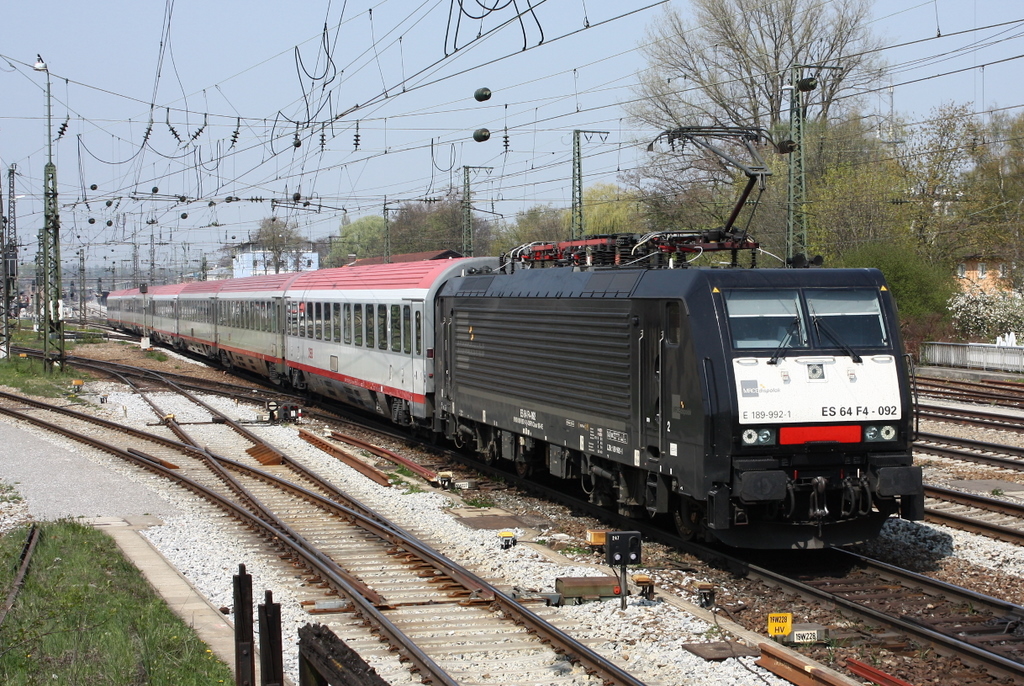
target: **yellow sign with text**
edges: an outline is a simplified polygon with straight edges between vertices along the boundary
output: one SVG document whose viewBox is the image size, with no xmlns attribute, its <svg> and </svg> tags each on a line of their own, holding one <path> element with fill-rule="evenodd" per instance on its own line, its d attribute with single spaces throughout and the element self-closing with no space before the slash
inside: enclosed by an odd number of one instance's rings
<svg viewBox="0 0 1024 686">
<path fill-rule="evenodd" d="M 770 636 L 785 636 L 790 634 L 792 630 L 792 613 L 770 613 L 768 616 L 768 632 Z"/>
</svg>

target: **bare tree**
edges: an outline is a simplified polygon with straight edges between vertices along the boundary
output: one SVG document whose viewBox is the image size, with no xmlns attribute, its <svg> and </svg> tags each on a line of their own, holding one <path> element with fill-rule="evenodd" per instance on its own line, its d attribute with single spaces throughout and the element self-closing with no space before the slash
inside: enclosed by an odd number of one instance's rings
<svg viewBox="0 0 1024 686">
<path fill-rule="evenodd" d="M 254 238 L 254 243 L 272 255 L 275 274 L 283 270 L 288 271 L 288 267 L 286 255 L 296 254 L 302 249 L 304 241 L 296 225 L 273 216 L 261 220 Z"/>
<path fill-rule="evenodd" d="M 662 130 L 684 125 L 751 126 L 771 131 L 778 128 L 789 108 L 789 86 L 795 66 L 804 66 L 802 77 L 819 77 L 818 89 L 806 94 L 805 103 L 814 116 L 827 117 L 837 98 L 880 76 L 881 66 L 873 51 L 880 44 L 868 28 L 871 0 L 837 0 L 827 3 L 816 0 L 691 0 L 695 21 L 688 23 L 674 6 L 667 6 L 664 17 L 653 25 L 642 48 L 650 64 L 637 87 L 638 99 L 627 106 L 633 118 Z M 825 71 L 820 66 L 839 67 Z"/>
</svg>

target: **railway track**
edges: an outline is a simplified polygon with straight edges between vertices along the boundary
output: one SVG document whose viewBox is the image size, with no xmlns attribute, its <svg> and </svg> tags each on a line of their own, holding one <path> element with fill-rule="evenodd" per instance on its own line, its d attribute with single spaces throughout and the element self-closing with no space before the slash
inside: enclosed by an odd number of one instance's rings
<svg viewBox="0 0 1024 686">
<path fill-rule="evenodd" d="M 59 408 L 0 392 L 0 412 L 91 445 L 171 479 L 224 510 L 283 551 L 286 561 L 303 567 L 307 588 L 318 590 L 305 601 L 311 610 L 327 613 L 331 626 L 343 636 L 362 632 L 361 642 L 368 647 L 378 641 L 365 635 L 365 626 L 387 639 L 391 649 L 436 684 L 475 684 L 482 676 L 476 658 L 483 656 L 516 664 L 524 683 L 548 682 L 554 665 L 573 660 L 598 683 L 640 685 L 640 681 L 486 582 L 423 545 L 379 514 L 368 512 L 315 475 L 279 453 L 264 464 L 249 455 L 236 460 L 188 443 L 186 431 L 166 419 L 156 433 L 131 429 L 65 408 Z M 229 425 L 231 420 L 222 417 L 210 426 Z M 453 636 L 467 637 L 453 642 Z"/>
<path fill-rule="evenodd" d="M 940 650 L 949 654 L 964 655 L 964 659 L 974 663 L 983 664 L 994 673 L 1014 674 L 1017 679 L 1023 678 L 1019 671 L 1020 667 L 1015 653 L 1009 658 L 994 651 L 978 650 L 977 646 L 971 646 L 969 642 L 958 641 L 953 631 L 952 635 L 940 640 L 947 641 Z M 829 593 L 832 589 L 819 589 L 815 592 L 821 602 L 843 607 L 848 612 L 860 614 L 876 626 L 898 627 L 898 621 L 893 621 L 894 617 L 886 617 L 885 612 L 873 611 L 863 612 L 855 607 L 857 603 L 849 598 L 845 598 L 839 593 Z M 723 563 L 750 573 L 752 577 L 760 577 L 762 573 L 767 573 L 767 583 L 780 587 L 787 583 L 792 593 L 806 595 L 812 593 L 807 589 L 812 587 L 797 580 L 793 583 L 782 581 L 780 577 L 767 570 L 763 572 L 750 562 L 736 559 Z M 935 628 L 915 626 L 923 623 L 911 623 L 910 629 L 904 630 L 900 629 L 907 641 L 927 643 L 937 639 L 934 635 L 943 636 L 942 632 Z M 646 540 L 666 540 L 669 545 L 692 550 L 692 545 L 676 540 L 666 533 L 644 530 Z M 637 528 L 637 521 L 625 519 L 616 524 L 621 528 Z M 537 492 L 539 488 L 536 483 L 521 481 L 517 484 L 525 489 Z M 865 582 L 862 577 L 859 581 L 861 586 L 886 586 L 885 581 Z M 609 522 L 609 515 L 606 511 L 598 509 L 591 513 Z M 845 586 L 848 593 L 856 583 L 838 584 L 834 580 L 824 586 Z M 711 558 L 722 564 L 723 557 L 715 551 L 705 553 Z M 496 472 L 495 477 L 508 481 L 514 480 L 509 474 Z M 575 502 L 570 505 L 575 509 L 589 510 L 586 504 Z M 889 588 L 895 598 L 899 598 L 904 591 Z M 263 486 L 251 482 L 250 487 L 257 489 Z M 430 619 L 426 625 L 436 625 L 436 620 Z M 471 463 L 474 469 L 480 467 L 475 463 Z M 1018 612 L 1020 608 L 1015 608 L 1010 611 Z M 953 612 L 948 612 L 947 616 L 953 616 Z M 900 589 L 907 588 L 901 584 Z M 953 629 L 958 627 L 954 622 Z"/>
<path fill-rule="evenodd" d="M 1024 385 L 1018 383 L 992 380 L 987 380 L 983 382 L 976 382 L 933 378 L 918 376 L 916 380 L 918 391 L 923 395 L 948 399 L 1016 407 L 1024 406 Z"/>
<path fill-rule="evenodd" d="M 1024 417 L 1010 415 L 1003 413 L 982 411 L 971 408 L 962 408 L 932 405 L 918 403 L 916 410 L 919 418 L 948 423 L 958 424 L 1003 430 L 1019 433 L 1024 433 Z"/>
<path fill-rule="evenodd" d="M 935 486 L 925 486 L 926 504 L 925 514 L 928 521 L 979 534 L 1018 545 L 1024 545 L 1024 505 L 1008 501 Z"/>
<path fill-rule="evenodd" d="M 914 452 L 976 463 L 1007 470 L 1024 471 L 1024 448 L 923 432 L 918 434 L 918 439 L 914 444 Z"/>
</svg>

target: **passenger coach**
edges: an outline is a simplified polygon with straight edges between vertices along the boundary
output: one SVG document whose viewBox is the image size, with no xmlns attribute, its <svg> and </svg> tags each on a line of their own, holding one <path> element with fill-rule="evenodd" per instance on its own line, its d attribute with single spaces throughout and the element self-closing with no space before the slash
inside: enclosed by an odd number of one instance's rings
<svg viewBox="0 0 1024 686">
<path fill-rule="evenodd" d="M 433 428 L 434 356 L 434 299 L 440 285 L 463 272 L 498 266 L 495 258 L 471 258 L 344 268 L 155 287 L 145 292 L 135 289 L 113 292 L 108 297 L 108 319 L 110 323 L 219 361 L 226 366 L 246 369 L 271 379 L 384 414 L 402 424 L 418 423 Z"/>
</svg>

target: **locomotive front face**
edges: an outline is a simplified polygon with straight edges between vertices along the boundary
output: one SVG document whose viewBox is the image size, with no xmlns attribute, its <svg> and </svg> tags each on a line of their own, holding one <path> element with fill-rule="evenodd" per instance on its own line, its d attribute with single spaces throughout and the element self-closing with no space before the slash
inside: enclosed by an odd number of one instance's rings
<svg viewBox="0 0 1024 686">
<path fill-rule="evenodd" d="M 734 400 L 731 481 L 728 485 L 730 528 L 718 537 L 738 545 L 751 545 L 753 536 L 762 544 L 807 547 L 858 541 L 872 536 L 889 515 L 901 510 L 906 518 L 920 518 L 921 468 L 911 466 L 911 414 L 905 364 L 899 350 L 894 317 L 883 287 L 723 288 L 718 291 L 728 328 L 726 345 L 731 349 L 731 382 Z M 708 511 L 713 521 L 716 507 L 712 496 Z M 726 506 L 718 503 L 719 520 L 726 516 Z"/>
</svg>

